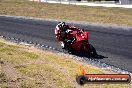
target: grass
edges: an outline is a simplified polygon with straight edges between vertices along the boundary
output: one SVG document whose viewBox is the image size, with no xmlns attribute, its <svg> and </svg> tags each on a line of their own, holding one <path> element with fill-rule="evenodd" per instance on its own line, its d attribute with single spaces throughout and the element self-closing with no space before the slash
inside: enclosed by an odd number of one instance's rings
<svg viewBox="0 0 132 88">
<path fill-rule="evenodd" d="M 68 88 L 79 87 L 79 85 L 77 85 L 75 79 L 79 68 L 82 64 L 84 69 L 85 67 L 86 73 L 91 74 L 100 74 L 113 73 L 102 69 L 89 65 L 84 64 L 80 62 L 67 58 L 63 56 L 58 55 L 54 53 L 46 51 L 42 51 L 33 47 L 25 47 L 27 46 L 13 44 L 4 40 L 0 40 L 0 61 L 4 63 L 1 63 L 0 66 L 0 87 L 3 88 L 12 87 L 7 83 L 14 79 L 15 78 L 11 78 L 9 79 L 8 75 L 10 74 L 14 75 L 13 74 L 17 77 L 19 77 L 15 79 L 20 79 L 19 81 L 15 81 L 15 87 L 24 88 L 40 88 L 38 87 L 46 88 L 50 87 L 61 88 Z M 99 86 L 102 88 L 126 88 L 131 87 L 131 84 L 87 84 L 81 87 L 84 88 L 89 88 L 87 87 L 94 88 L 98 88 Z M 11 70 L 6 72 L 5 73 L 4 69 Z M 20 75 L 21 75 L 21 77 L 17 76 Z M 14 84 L 13 82 L 12 86 Z M 8 65 L 10 66 L 5 66 Z M 17 75 L 16 73 L 17 71 Z"/>
<path fill-rule="evenodd" d="M 53 4 L 43 3 L 31 2 L 24 0 L 1 0 L 0 3 L 0 14 L 3 15 L 12 15 L 19 16 L 34 17 L 48 19 L 54 19 L 67 21 L 71 21 L 88 22 L 100 23 L 105 24 L 103 23 L 110 24 L 114 24 L 128 26 L 132 26 L 132 13 L 131 9 L 121 8 L 110 8 L 96 7 L 78 6 L 71 5 Z"/>
</svg>

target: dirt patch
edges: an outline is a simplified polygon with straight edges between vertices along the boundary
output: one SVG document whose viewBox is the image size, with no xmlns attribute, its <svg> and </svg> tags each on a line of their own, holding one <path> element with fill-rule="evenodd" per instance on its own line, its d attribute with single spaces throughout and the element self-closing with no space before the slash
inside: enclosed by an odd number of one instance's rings
<svg viewBox="0 0 132 88">
<path fill-rule="evenodd" d="M 1 77 L 7 78 L 3 81 L 6 82 L 7 82 L 8 87 L 15 88 L 19 87 L 20 86 L 20 82 L 24 80 L 24 76 L 23 78 L 21 74 L 18 73 L 20 72 L 17 72 L 13 66 L 8 62 L 6 61 L 0 60 L 1 63 L 0 64 L 2 69 L 1 69 L 3 73 L 0 73 L 4 75 Z"/>
</svg>

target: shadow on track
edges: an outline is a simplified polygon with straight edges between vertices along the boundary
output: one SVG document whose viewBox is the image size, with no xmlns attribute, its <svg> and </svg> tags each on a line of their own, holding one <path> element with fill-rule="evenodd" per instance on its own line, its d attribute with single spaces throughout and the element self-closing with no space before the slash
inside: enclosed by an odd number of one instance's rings
<svg viewBox="0 0 132 88">
<path fill-rule="evenodd" d="M 63 48 L 63 52 L 66 53 L 78 56 L 79 57 L 83 57 L 95 59 L 100 59 L 109 58 L 107 56 L 99 55 L 99 54 L 95 56 L 94 55 L 90 55 L 87 53 L 81 53 L 71 52 L 64 49 Z"/>
</svg>

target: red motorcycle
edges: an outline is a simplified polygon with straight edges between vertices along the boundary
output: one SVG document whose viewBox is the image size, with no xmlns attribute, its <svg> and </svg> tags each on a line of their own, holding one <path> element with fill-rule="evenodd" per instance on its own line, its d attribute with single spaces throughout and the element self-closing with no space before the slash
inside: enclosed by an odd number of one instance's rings
<svg viewBox="0 0 132 88">
<path fill-rule="evenodd" d="M 63 49 L 67 50 L 71 52 L 80 53 L 85 53 L 89 55 L 96 56 L 98 55 L 96 52 L 95 48 L 89 43 L 88 38 L 88 32 L 85 31 L 81 29 L 77 29 L 77 28 L 73 26 L 69 26 L 68 24 L 68 29 L 64 32 L 68 33 L 64 36 L 67 36 L 64 38 L 62 37 L 61 32 L 61 28 L 57 26 L 56 25 L 55 32 L 56 38 L 61 45 Z M 67 42 L 70 40 L 70 43 Z M 66 42 L 63 40 L 67 40 Z"/>
</svg>

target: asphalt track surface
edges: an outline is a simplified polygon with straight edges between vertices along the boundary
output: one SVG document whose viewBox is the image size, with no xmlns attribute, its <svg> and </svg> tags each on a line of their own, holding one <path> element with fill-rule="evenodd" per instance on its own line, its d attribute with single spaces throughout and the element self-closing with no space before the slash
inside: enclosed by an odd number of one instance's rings
<svg viewBox="0 0 132 88">
<path fill-rule="evenodd" d="M 95 47 L 99 55 L 102 55 L 109 58 L 98 59 L 100 60 L 98 61 L 104 62 L 111 65 L 124 69 L 129 70 L 127 71 L 132 72 L 132 28 L 111 27 L 100 26 L 96 25 L 97 26 L 82 24 L 72 23 L 69 25 L 73 25 L 79 28 L 82 28 L 89 32 L 89 40 L 91 44 Z M 16 18 L 0 16 L 0 35 L 10 37 L 17 38 L 21 40 L 32 41 L 32 42 L 47 45 L 56 48 L 60 50 L 61 50 L 61 48 L 57 41 L 56 41 L 54 33 L 54 29 L 58 22 L 56 21 L 33 20 Z"/>
</svg>

